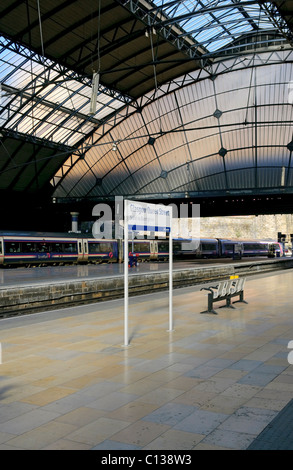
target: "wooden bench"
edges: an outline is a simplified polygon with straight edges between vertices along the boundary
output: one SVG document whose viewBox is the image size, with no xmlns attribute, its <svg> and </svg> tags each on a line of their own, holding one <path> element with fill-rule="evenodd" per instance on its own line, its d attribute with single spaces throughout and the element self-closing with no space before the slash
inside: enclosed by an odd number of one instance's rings
<svg viewBox="0 0 293 470">
<path fill-rule="evenodd" d="M 205 290 L 209 291 L 208 296 L 208 309 L 199 313 L 209 313 L 218 314 L 213 308 L 213 303 L 225 300 L 226 304 L 221 307 L 236 308 L 231 304 L 231 299 L 234 297 L 239 296 L 239 300 L 233 302 L 233 303 L 240 302 L 247 303 L 244 299 L 244 287 L 246 278 L 232 278 L 228 280 L 220 281 L 216 286 L 210 286 L 206 288 L 201 288 L 200 291 Z"/>
</svg>

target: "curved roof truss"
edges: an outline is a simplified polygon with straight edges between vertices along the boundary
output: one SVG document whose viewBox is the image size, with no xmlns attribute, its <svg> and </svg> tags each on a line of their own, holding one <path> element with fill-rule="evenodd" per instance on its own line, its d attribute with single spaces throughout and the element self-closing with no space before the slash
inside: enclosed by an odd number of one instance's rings
<svg viewBox="0 0 293 470">
<path fill-rule="evenodd" d="M 292 65 L 292 52 L 262 53 L 246 59 L 230 60 L 212 67 L 209 73 L 193 74 L 183 77 L 167 89 L 161 89 L 157 99 L 143 98 L 136 109 L 130 106 L 118 123 L 105 129 L 103 134 L 95 134 L 85 143 L 83 158 L 76 158 L 73 168 L 69 162 L 56 174 L 52 182 L 56 186 L 55 197 L 78 198 L 86 197 L 94 199 L 111 198 L 120 195 L 140 199 L 145 198 L 196 197 L 209 194 L 252 193 L 255 189 L 274 191 L 291 187 L 293 182 L 291 152 L 293 148 L 292 139 L 293 98 Z"/>
<path fill-rule="evenodd" d="M 0 75 L 1 89 L 0 112 L 0 189 L 37 192 L 51 180 L 56 198 L 86 197 L 109 198 L 121 193 L 137 197 L 208 192 L 245 188 L 237 184 L 235 175 L 247 167 L 245 183 L 249 188 L 276 185 L 280 177 L 260 177 L 260 156 L 266 147 L 262 142 L 264 129 L 273 129 L 276 141 L 269 141 L 272 148 L 285 148 L 291 141 L 287 132 L 291 122 L 287 96 L 291 78 L 288 73 L 292 58 L 292 16 L 289 1 L 264 2 L 249 0 L 109 0 L 65 0 L 34 1 L 2 0 L 0 8 Z M 284 165 L 276 156 L 267 159 L 267 168 L 281 168 L 282 178 L 290 185 L 291 160 Z M 246 105 L 240 108 L 231 96 L 241 98 L 236 88 L 242 74 L 250 85 L 241 89 Z M 92 96 L 92 79 L 95 72 L 100 73 L 94 114 L 89 113 Z M 266 87 L 274 90 L 275 101 L 264 105 L 262 93 Z M 251 139 L 243 146 L 233 143 L 238 123 L 239 133 Z M 287 78 L 276 82 L 275 64 L 279 64 Z M 270 70 L 266 83 L 260 84 L 261 70 Z M 231 90 L 221 91 L 227 76 L 231 84 Z M 287 113 L 283 125 L 280 110 L 283 103 Z M 228 108 L 219 104 L 223 98 L 230 100 Z M 250 160 L 239 157 L 240 153 L 250 153 Z M 198 112 L 203 102 L 206 108 L 205 113 Z M 112 152 L 113 143 L 117 144 L 118 152 Z M 246 112 L 245 129 L 241 120 Z M 234 166 L 230 164 L 233 152 Z M 264 109 L 270 114 L 264 117 Z"/>
</svg>

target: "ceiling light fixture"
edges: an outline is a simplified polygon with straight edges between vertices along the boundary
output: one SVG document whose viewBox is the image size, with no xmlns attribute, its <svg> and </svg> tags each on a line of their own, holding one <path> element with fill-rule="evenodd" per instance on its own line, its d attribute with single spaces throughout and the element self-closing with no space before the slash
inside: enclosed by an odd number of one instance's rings
<svg viewBox="0 0 293 470">
<path fill-rule="evenodd" d="M 90 110 L 89 114 L 93 116 L 96 112 L 97 96 L 99 84 L 100 74 L 94 71 L 93 73 L 92 84 L 91 100 L 90 105 Z"/>
<path fill-rule="evenodd" d="M 97 73 L 93 68 L 92 89 L 91 96 L 90 109 L 89 113 L 90 115 L 94 115 L 96 113 L 97 97 L 99 85 L 100 77 L 100 71 L 101 67 L 100 60 L 100 30 L 101 26 L 100 22 L 101 16 L 101 0 L 99 0 L 98 7 L 98 27 L 97 48 L 97 54 L 98 64 L 97 69 L 98 69 Z"/>
</svg>

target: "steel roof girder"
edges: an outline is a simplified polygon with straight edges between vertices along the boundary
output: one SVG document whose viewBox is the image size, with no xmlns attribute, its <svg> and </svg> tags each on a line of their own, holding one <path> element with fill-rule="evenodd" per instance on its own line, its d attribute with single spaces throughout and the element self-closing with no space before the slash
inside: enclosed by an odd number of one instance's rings
<svg viewBox="0 0 293 470">
<path fill-rule="evenodd" d="M 55 62 L 42 56 L 41 55 L 31 51 L 26 47 L 11 41 L 7 44 L 3 39 L 3 36 L 0 35 L 0 47 L 2 47 L 18 54 L 41 65 L 46 66 L 46 72 L 55 71 L 62 77 L 62 82 L 74 80 L 83 84 L 87 86 L 91 87 L 92 79 L 91 77 L 83 76 L 63 65 L 62 65 L 56 61 Z M 111 90 L 104 86 L 101 90 L 102 93 L 107 95 L 126 104 L 131 101 L 131 97 L 128 96 L 120 92 L 115 90 Z M 58 84 L 58 78 L 48 82 L 49 84 L 57 82 Z"/>
<path fill-rule="evenodd" d="M 150 4 L 146 2 L 130 0 L 116 0 L 146 24 L 146 28 L 154 26 L 156 34 L 160 35 L 166 40 L 176 46 L 178 50 L 182 51 L 191 58 L 197 58 L 201 56 L 190 47 L 196 45 L 196 41 L 177 25 L 175 30 L 175 26 L 172 24 L 163 25 L 161 15 L 159 18 L 153 9 L 149 8 Z M 185 34 L 184 38 L 179 37 L 179 32 Z M 153 32 L 150 28 L 149 32 Z M 145 9 L 142 8 L 144 5 Z"/>
<path fill-rule="evenodd" d="M 293 33 L 290 29 L 285 20 L 280 14 L 279 10 L 277 6 L 274 2 L 263 2 L 262 5 L 263 7 L 269 15 L 272 21 L 277 27 L 282 34 L 288 39 L 291 44 L 292 46 L 293 44 Z"/>
</svg>

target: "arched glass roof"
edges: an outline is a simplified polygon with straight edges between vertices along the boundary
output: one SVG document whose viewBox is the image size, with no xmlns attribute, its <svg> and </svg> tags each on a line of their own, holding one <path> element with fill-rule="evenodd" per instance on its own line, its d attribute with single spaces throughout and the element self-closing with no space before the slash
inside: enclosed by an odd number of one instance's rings
<svg viewBox="0 0 293 470">
<path fill-rule="evenodd" d="M 153 198 L 217 192 L 262 188 L 269 190 L 284 185 L 288 189 L 291 183 L 290 127 L 292 123 L 290 96 L 292 49 L 290 2 L 267 2 L 227 0 L 176 0 L 172 1 L 120 0 L 70 0 L 66 2 L 31 0 L 24 2 L 2 0 L 0 8 L 0 75 L 1 89 L 0 112 L 0 189 L 36 192 L 51 181 L 54 198 L 112 198 L 116 195 Z M 100 74 L 95 114 L 90 113 L 93 73 L 98 70 Z"/>
<path fill-rule="evenodd" d="M 72 146 L 93 130 L 102 119 L 115 112 L 125 104 L 118 96 L 107 94 L 101 90 L 97 102 L 97 107 L 94 119 L 89 116 L 89 106 L 91 95 L 91 82 L 47 59 L 42 65 L 37 55 L 25 48 L 13 46 L 3 38 L 0 56 L 1 104 L 0 126 L 4 129 L 30 135 L 65 145 Z"/>
<path fill-rule="evenodd" d="M 243 36 L 255 32 L 272 30 L 272 20 L 265 6 L 258 2 L 249 1 L 211 0 L 207 0 L 195 1 L 191 0 L 183 1 L 176 1 L 155 0 L 156 12 L 165 27 L 176 24 L 179 25 L 182 30 L 178 37 L 191 37 L 197 42 L 192 48 L 201 47 L 206 51 L 206 55 L 213 56 L 213 53 L 225 48 L 229 49 L 229 45 L 236 41 Z"/>
<path fill-rule="evenodd" d="M 56 185 L 55 197 L 86 198 L 104 198 L 122 195 L 129 197 L 144 198 L 197 197 L 206 194 L 252 193 L 256 188 L 270 190 L 292 186 L 293 174 L 291 152 L 293 108 L 290 93 L 292 70 L 292 52 L 274 53 L 263 53 L 236 61 L 232 59 L 213 67 L 215 74 L 202 73 L 200 78 L 195 74 L 177 80 L 169 90 L 163 88 L 154 102 L 146 96 L 141 101 L 140 110 L 130 113 L 125 110 L 120 122 L 112 127 L 110 121 L 108 130 L 102 135 L 94 135 L 90 143 L 84 143 L 90 147 L 83 159 L 77 159 L 75 165 L 67 172 L 70 162 L 59 171 L 52 182 Z"/>
</svg>

